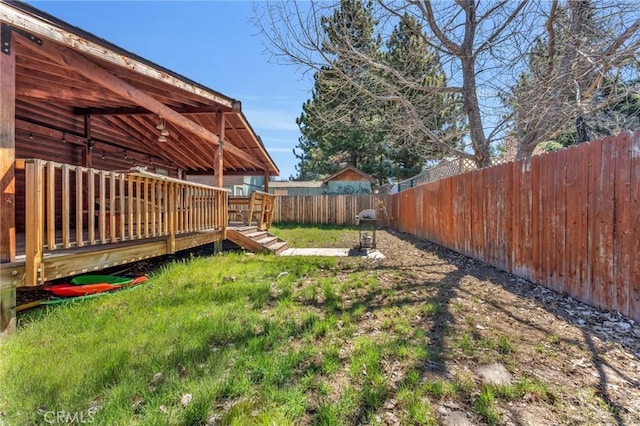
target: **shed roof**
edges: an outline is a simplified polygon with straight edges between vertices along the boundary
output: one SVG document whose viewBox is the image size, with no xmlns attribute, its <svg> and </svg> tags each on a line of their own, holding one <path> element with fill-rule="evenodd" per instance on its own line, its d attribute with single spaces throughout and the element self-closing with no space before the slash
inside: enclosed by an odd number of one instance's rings
<svg viewBox="0 0 640 426">
<path fill-rule="evenodd" d="M 335 180 L 341 180 L 340 178 L 347 178 L 342 180 L 354 180 L 348 177 L 348 175 L 353 175 L 354 173 L 360 176 L 365 180 L 375 183 L 376 179 L 369 175 L 370 174 L 365 173 L 353 166 L 347 166 L 330 176 L 325 179 L 324 182 L 327 182 Z"/>
<path fill-rule="evenodd" d="M 123 148 L 157 157 L 186 171 L 195 173 L 212 171 L 218 142 L 217 135 L 224 125 L 224 171 L 228 174 L 260 174 L 279 175 L 279 170 L 242 112 L 240 102 L 156 64 L 22 2 L 0 0 L 0 20 L 3 24 L 3 36 L 10 35 L 16 56 L 16 125 L 18 129 L 38 126 L 38 117 L 55 118 L 73 114 L 81 122 L 83 117 L 91 117 L 91 138 L 94 142 L 102 140 Z M 86 136 L 77 124 L 60 121 L 59 130 L 65 131 L 79 143 L 88 143 Z M 161 117 L 165 119 L 169 135 L 165 143 L 159 142 L 157 125 Z"/>
</svg>

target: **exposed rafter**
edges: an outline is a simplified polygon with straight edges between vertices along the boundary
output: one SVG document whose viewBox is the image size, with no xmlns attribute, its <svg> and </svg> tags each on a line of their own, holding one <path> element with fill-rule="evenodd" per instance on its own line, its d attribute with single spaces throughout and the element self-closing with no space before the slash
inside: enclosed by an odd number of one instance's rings
<svg viewBox="0 0 640 426">
<path fill-rule="evenodd" d="M 74 70 L 86 78 L 123 97 L 131 100 L 140 106 L 164 118 L 176 126 L 182 128 L 192 134 L 199 137 L 215 146 L 219 144 L 217 135 L 185 117 L 149 95 L 139 90 L 130 84 L 120 79 L 78 53 L 52 42 L 44 42 L 40 45 L 25 43 L 28 48 L 42 55 L 59 64 Z M 262 166 L 261 162 L 232 145 L 224 148 L 231 154 L 255 165 Z"/>
</svg>

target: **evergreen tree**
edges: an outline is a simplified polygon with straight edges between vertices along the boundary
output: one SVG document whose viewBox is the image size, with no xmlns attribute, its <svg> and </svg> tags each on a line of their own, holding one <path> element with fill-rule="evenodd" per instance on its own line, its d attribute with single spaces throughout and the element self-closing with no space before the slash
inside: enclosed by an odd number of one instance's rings
<svg viewBox="0 0 640 426">
<path fill-rule="evenodd" d="M 303 112 L 297 121 L 302 134 L 295 155 L 300 160 L 298 171 L 300 176 L 324 176 L 332 173 L 347 165 L 352 165 L 373 176 L 382 182 L 388 175 L 388 169 L 382 148 L 383 135 L 379 126 L 379 117 L 356 92 L 345 87 L 341 74 L 345 74 L 362 84 L 368 84 L 369 71 L 366 67 L 354 65 L 341 60 L 340 54 L 336 52 L 335 46 L 343 46 L 347 44 L 367 55 L 377 54 L 380 48 L 380 41 L 374 35 L 375 23 L 371 14 L 372 3 L 358 0 L 342 0 L 340 5 L 331 16 L 323 18 L 321 22 L 327 38 L 325 54 L 334 56 L 332 65 L 319 70 L 314 76 L 315 83 L 311 99 L 303 105 Z"/>
<path fill-rule="evenodd" d="M 392 177 L 405 178 L 419 173 L 427 159 L 441 158 L 446 151 L 442 149 L 416 149 L 430 144 L 413 123 L 419 122 L 444 139 L 449 131 L 459 132 L 455 117 L 459 114 L 452 95 L 428 93 L 413 87 L 428 86 L 446 86 L 446 79 L 437 54 L 426 43 L 420 26 L 415 19 L 405 14 L 395 27 L 384 52 L 371 13 L 372 4 L 356 0 L 342 0 L 339 8 L 329 17 L 323 18 L 322 22 L 327 38 L 327 54 L 334 54 L 332 63 L 315 73 L 312 98 L 303 105 L 303 113 L 297 121 L 302 133 L 295 154 L 300 161 L 297 168 L 300 178 L 319 178 L 330 174 L 347 165 L 351 165 L 375 177 L 382 183 Z M 360 51 L 363 57 L 375 57 L 386 64 L 387 69 L 394 69 L 393 73 L 371 66 L 363 61 L 344 60 L 339 53 L 347 50 L 345 45 Z M 407 109 L 400 104 L 375 98 L 376 93 L 388 93 L 390 89 L 411 100 L 412 109 Z M 397 127 L 397 117 L 406 117 L 403 126 Z M 398 78 L 415 83 L 409 85 L 396 82 Z M 363 96 L 361 88 L 371 93 L 373 98 Z M 421 139 L 421 143 L 405 143 Z M 351 81 L 351 85 L 345 85 L 345 80 Z"/>
</svg>

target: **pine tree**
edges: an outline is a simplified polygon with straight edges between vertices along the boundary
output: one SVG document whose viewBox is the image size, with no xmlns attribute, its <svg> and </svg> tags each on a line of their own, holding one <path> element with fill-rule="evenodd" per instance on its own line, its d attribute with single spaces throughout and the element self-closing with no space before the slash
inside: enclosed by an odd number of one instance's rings
<svg viewBox="0 0 640 426">
<path fill-rule="evenodd" d="M 321 177 L 334 172 L 345 165 L 352 165 L 375 177 L 382 183 L 392 177 L 405 178 L 419 173 L 427 159 L 442 158 L 446 151 L 442 149 L 424 149 L 429 143 L 412 122 L 426 125 L 444 139 L 449 131 L 459 132 L 455 117 L 459 114 L 452 95 L 428 93 L 397 82 L 397 78 L 414 82 L 414 86 L 446 86 L 446 79 L 438 56 L 424 40 L 421 28 L 415 19 L 407 15 L 403 16 L 395 27 L 384 52 L 371 13 L 372 4 L 356 0 L 343 0 L 340 7 L 329 17 L 323 18 L 322 22 L 327 38 L 327 55 L 334 55 L 332 64 L 316 72 L 312 98 L 303 105 L 303 113 L 297 121 L 302 134 L 295 153 L 300 162 L 297 168 L 300 177 Z M 360 51 L 363 57 L 375 57 L 395 71 L 391 74 L 363 62 L 354 61 L 352 56 L 347 60 L 339 53 L 346 51 L 345 45 Z M 387 93 L 391 91 L 398 91 L 412 103 L 412 110 L 408 110 L 400 104 L 375 98 L 376 93 Z M 397 117 L 407 117 L 399 128 Z M 363 88 L 373 96 L 368 98 L 362 95 Z M 453 138 L 452 144 L 461 142 Z"/>
<path fill-rule="evenodd" d="M 335 54 L 332 66 L 323 68 L 314 75 L 315 82 L 311 100 L 307 101 L 303 106 L 303 112 L 297 121 L 302 134 L 297 148 L 302 152 L 293 151 L 299 160 L 298 171 L 301 176 L 322 176 L 330 174 L 347 165 L 352 165 L 377 178 L 382 182 L 388 175 L 388 169 L 381 146 L 383 141 L 383 134 L 378 124 L 379 120 L 378 114 L 370 109 L 370 105 L 352 90 L 345 86 L 340 74 L 344 73 L 365 85 L 370 74 L 366 67 L 357 66 L 341 60 L 340 54 Z M 380 41 L 374 35 L 375 23 L 371 15 L 372 2 L 364 3 L 358 0 L 343 0 L 331 16 L 322 19 L 322 24 L 328 40 L 326 46 L 340 46 L 346 43 L 368 55 L 377 53 L 380 48 Z M 327 47 L 326 55 L 331 55 L 336 51 Z"/>
</svg>

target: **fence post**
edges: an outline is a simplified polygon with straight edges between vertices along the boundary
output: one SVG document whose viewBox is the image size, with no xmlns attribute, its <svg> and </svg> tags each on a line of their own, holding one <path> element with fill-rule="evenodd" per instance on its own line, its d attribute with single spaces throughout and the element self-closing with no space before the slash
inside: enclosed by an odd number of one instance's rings
<svg viewBox="0 0 640 426">
<path fill-rule="evenodd" d="M 42 263 L 43 255 L 44 210 L 43 193 L 44 181 L 43 164 L 42 160 L 28 160 L 25 165 L 25 226 L 25 282 L 26 286 L 35 286 L 41 284 L 44 276 Z"/>
</svg>

